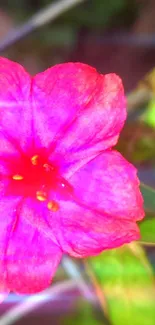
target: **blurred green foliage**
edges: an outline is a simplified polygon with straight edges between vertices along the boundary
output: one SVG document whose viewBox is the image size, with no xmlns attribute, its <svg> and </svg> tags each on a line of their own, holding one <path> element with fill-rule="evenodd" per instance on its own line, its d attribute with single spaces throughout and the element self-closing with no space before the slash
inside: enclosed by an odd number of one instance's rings
<svg viewBox="0 0 155 325">
<path fill-rule="evenodd" d="M 153 271 L 148 261 L 142 248 L 135 244 L 129 245 L 125 245 L 120 248 L 105 252 L 98 256 L 89 259 L 89 266 L 93 272 L 96 278 L 98 283 L 102 290 L 103 294 L 107 301 L 108 311 L 110 321 L 114 325 L 155 325 L 155 291 Z"/>
<path fill-rule="evenodd" d="M 144 119 L 142 120 L 150 126 L 154 128 L 155 128 L 155 100 L 154 98 L 151 100 L 150 101 L 144 114 L 142 118 Z"/>
<path fill-rule="evenodd" d="M 143 219 L 145 220 L 141 222 L 139 226 L 140 226 L 141 236 L 141 240 L 144 242 L 152 244 L 155 244 L 155 213 L 154 216 L 150 216 L 150 218 L 147 214 L 146 219 Z"/>
</svg>

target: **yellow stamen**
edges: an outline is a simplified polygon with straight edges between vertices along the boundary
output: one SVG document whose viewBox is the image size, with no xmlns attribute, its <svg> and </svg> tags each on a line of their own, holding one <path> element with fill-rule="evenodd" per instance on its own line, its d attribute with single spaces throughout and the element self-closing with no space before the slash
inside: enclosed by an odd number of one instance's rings
<svg viewBox="0 0 155 325">
<path fill-rule="evenodd" d="M 37 191 L 36 194 L 36 198 L 40 201 L 46 201 L 47 197 L 47 196 L 46 192 L 41 191 Z"/>
<path fill-rule="evenodd" d="M 18 174 L 14 175 L 11 177 L 15 180 L 23 180 L 23 176 Z"/>
<path fill-rule="evenodd" d="M 49 201 L 47 205 L 48 209 L 49 209 L 54 212 L 58 211 L 59 207 L 60 206 L 56 203 L 58 202 L 53 201 Z"/>
<path fill-rule="evenodd" d="M 34 155 L 31 159 L 31 161 L 33 165 L 37 165 L 38 163 L 39 156 L 38 155 Z"/>
</svg>

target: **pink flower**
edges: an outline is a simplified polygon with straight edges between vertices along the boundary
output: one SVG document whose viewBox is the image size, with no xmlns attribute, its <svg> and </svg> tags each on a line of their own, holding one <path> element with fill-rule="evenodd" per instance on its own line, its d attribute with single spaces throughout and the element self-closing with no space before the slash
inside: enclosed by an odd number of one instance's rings
<svg viewBox="0 0 155 325">
<path fill-rule="evenodd" d="M 115 145 L 126 118 L 126 108 L 123 88 L 120 78 L 114 74 L 102 75 L 98 74 L 95 69 L 87 65 L 79 63 L 68 63 L 55 66 L 32 78 L 19 64 L 0 57 L 0 206 L 0 292 L 6 292 L 31 293 L 41 291 L 49 285 L 64 252 L 76 257 L 84 257 L 97 254 L 104 250 L 116 247 L 139 238 L 139 230 L 135 221 L 142 219 L 144 215 L 142 198 L 139 189 L 139 182 L 136 175 L 136 169 L 117 152 L 111 149 Z"/>
</svg>

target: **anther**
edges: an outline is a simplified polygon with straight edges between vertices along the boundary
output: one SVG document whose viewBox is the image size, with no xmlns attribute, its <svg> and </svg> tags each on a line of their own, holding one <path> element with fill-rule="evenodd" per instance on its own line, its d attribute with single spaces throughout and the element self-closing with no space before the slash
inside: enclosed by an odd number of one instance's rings
<svg viewBox="0 0 155 325">
<path fill-rule="evenodd" d="M 15 180 L 23 180 L 23 176 L 18 174 L 14 175 L 11 177 Z"/>
<path fill-rule="evenodd" d="M 59 207 L 58 203 L 54 201 L 49 201 L 47 205 L 48 209 L 54 212 L 58 211 Z"/>
<path fill-rule="evenodd" d="M 31 159 L 31 161 L 33 165 L 37 165 L 38 163 L 39 156 L 38 155 L 34 155 Z"/>
<path fill-rule="evenodd" d="M 47 196 L 46 192 L 41 191 L 37 191 L 36 194 L 36 198 L 40 201 L 46 201 L 47 197 Z"/>
</svg>

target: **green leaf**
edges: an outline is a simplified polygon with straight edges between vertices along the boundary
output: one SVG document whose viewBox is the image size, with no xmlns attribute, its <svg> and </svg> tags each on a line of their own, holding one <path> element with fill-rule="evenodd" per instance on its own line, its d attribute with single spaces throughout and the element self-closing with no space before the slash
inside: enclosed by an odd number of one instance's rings
<svg viewBox="0 0 155 325">
<path fill-rule="evenodd" d="M 150 218 L 147 215 L 146 217 L 141 223 L 140 221 L 139 228 L 140 226 L 141 237 L 140 241 L 147 242 L 145 243 L 150 243 L 154 244 L 155 242 L 155 216 Z"/>
<path fill-rule="evenodd" d="M 152 127 L 155 128 L 155 100 L 153 97 L 152 101 L 151 99 L 146 110 L 142 117 L 143 121 Z"/>
<path fill-rule="evenodd" d="M 129 245 L 125 245 L 118 249 L 107 251 L 96 257 L 91 258 L 88 260 L 89 266 L 95 277 L 97 282 L 101 289 L 107 302 L 107 307 L 110 321 L 114 325 L 155 325 L 155 292 L 153 272 L 142 248 L 137 245 L 139 244 L 131 244 Z"/>
<path fill-rule="evenodd" d="M 142 183 L 141 184 L 140 188 L 144 199 L 144 206 L 146 210 L 150 211 L 155 212 L 155 189 Z"/>
</svg>

